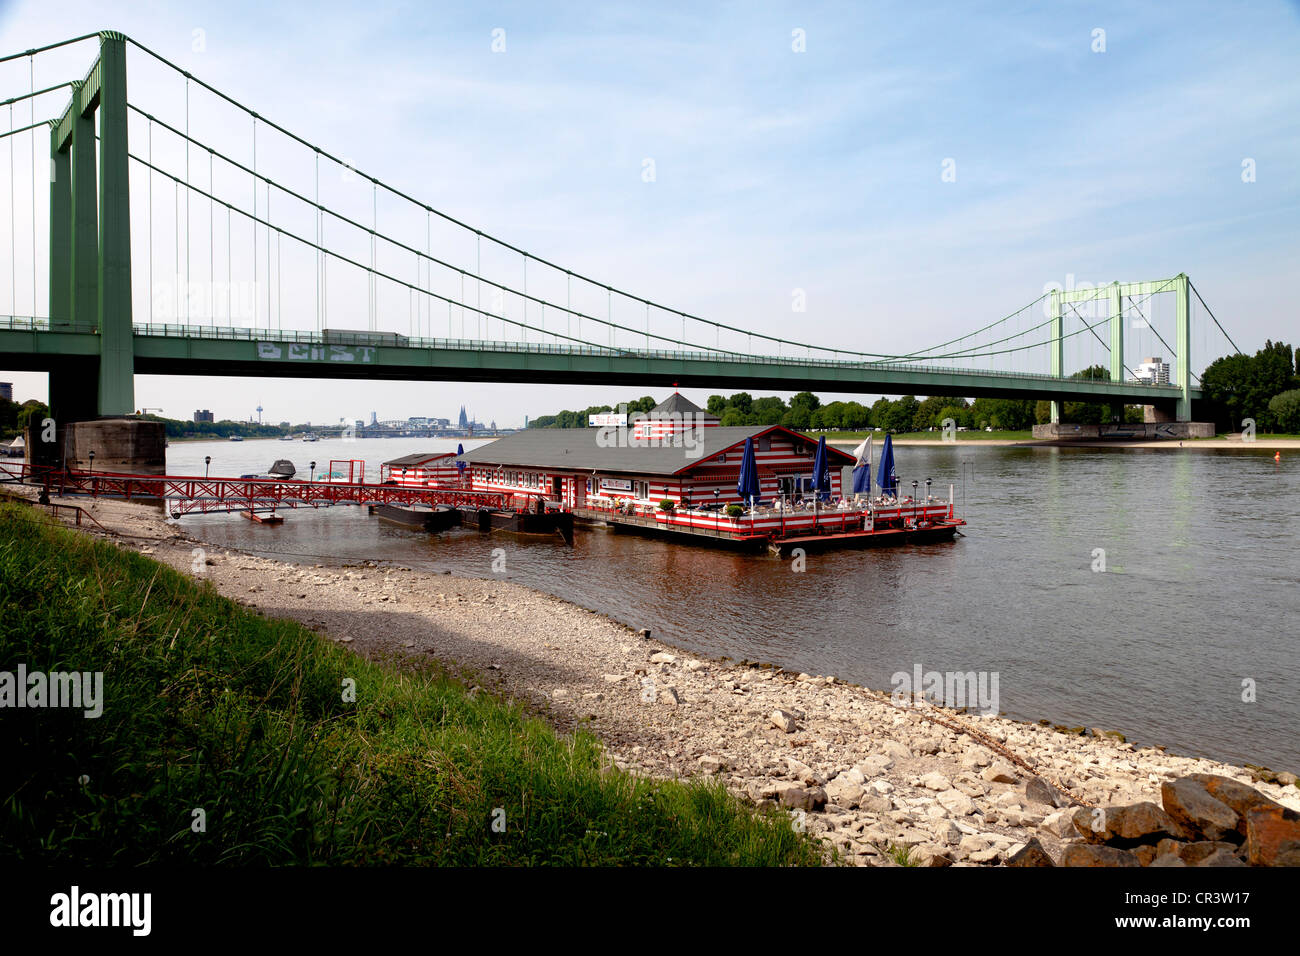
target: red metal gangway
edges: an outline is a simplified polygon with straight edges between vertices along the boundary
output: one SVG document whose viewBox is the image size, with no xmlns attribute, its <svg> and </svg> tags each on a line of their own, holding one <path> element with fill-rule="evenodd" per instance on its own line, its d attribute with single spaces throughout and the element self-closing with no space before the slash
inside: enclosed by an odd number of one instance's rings
<svg viewBox="0 0 1300 956">
<path fill-rule="evenodd" d="M 273 479 L 182 476 L 150 476 L 60 469 L 26 463 L 0 464 L 0 473 L 10 480 L 43 487 L 52 496 L 86 495 L 92 497 L 164 499 L 171 514 L 241 511 L 304 507 L 325 507 L 342 504 L 418 504 L 497 509 L 507 508 L 506 495 L 452 487 L 426 488 L 397 485 Z"/>
</svg>

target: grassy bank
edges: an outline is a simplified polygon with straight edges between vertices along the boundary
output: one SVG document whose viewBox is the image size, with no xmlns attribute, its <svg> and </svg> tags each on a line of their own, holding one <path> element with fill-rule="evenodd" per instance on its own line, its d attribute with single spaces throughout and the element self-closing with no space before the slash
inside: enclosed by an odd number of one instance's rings
<svg viewBox="0 0 1300 956">
<path fill-rule="evenodd" d="M 643 780 L 605 768 L 598 741 L 585 733 L 563 738 L 515 704 L 474 693 L 440 673 L 367 662 L 292 622 L 263 618 L 155 561 L 61 527 L 31 507 L 0 505 L 0 671 L 103 671 L 103 716 L 88 719 L 80 709 L 0 708 L 0 852 L 7 861 L 92 865 L 183 864 L 697 865 L 779 865 L 819 863 L 820 850 L 781 815 L 763 815 L 731 797 L 722 786 Z M 355 703 L 344 700 L 346 681 L 355 681 Z M 207 829 L 195 833 L 200 807 Z"/>
</svg>

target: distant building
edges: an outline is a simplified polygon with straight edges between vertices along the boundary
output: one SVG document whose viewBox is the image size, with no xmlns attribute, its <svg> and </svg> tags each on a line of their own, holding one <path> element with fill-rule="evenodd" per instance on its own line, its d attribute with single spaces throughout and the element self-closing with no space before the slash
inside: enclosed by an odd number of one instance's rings
<svg viewBox="0 0 1300 956">
<path fill-rule="evenodd" d="M 463 429 L 467 429 L 470 423 L 466 408 L 462 405 L 459 411 L 458 428 Z"/>
<path fill-rule="evenodd" d="M 372 426 L 377 424 L 378 420 L 376 411 L 372 411 L 371 416 L 370 423 Z"/>
<path fill-rule="evenodd" d="M 207 422 L 209 423 L 214 422 L 214 414 L 209 410 L 206 409 L 202 410 L 197 410 L 194 412 L 193 421 L 196 423 Z"/>
<path fill-rule="evenodd" d="M 11 401 L 13 400 L 13 387 L 12 383 L 6 382 L 0 382 L 0 399 L 3 399 Z"/>
<path fill-rule="evenodd" d="M 1137 381 L 1147 384 L 1167 385 L 1170 381 L 1170 364 L 1163 362 L 1162 357 L 1147 358 L 1134 369 Z"/>
</svg>

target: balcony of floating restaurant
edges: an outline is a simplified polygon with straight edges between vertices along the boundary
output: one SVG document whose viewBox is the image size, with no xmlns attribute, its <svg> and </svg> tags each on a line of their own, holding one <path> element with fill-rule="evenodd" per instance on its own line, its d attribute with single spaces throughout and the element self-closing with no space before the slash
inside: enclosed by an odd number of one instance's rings
<svg viewBox="0 0 1300 956">
<path fill-rule="evenodd" d="M 516 507 L 545 506 L 573 511 L 577 519 L 633 530 L 752 543 L 797 537 L 819 537 L 895 527 L 901 532 L 908 521 L 930 524 L 951 517 L 951 502 L 867 501 L 867 496 L 844 497 L 841 492 L 841 469 L 856 462 L 853 456 L 829 447 L 830 492 L 822 502 L 809 492 L 817 441 L 780 425 L 728 427 L 677 393 L 666 401 L 626 426 L 525 430 L 466 453 L 467 478 L 473 490 L 513 495 Z M 760 503 L 751 509 L 737 489 L 746 440 L 752 440 L 759 477 Z M 746 511 L 738 518 L 726 514 L 727 505 L 741 505 Z"/>
</svg>

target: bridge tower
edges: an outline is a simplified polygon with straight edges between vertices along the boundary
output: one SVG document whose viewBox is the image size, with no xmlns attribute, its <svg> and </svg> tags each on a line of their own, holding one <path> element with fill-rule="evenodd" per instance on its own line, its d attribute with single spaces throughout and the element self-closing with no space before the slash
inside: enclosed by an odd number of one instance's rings
<svg viewBox="0 0 1300 956">
<path fill-rule="evenodd" d="M 85 80 L 74 84 L 69 107 L 51 129 L 49 314 L 52 328 L 92 329 L 98 332 L 99 355 L 68 361 L 50 373 L 51 412 L 59 423 L 105 415 L 128 415 L 134 412 L 127 101 L 126 38 L 117 32 L 100 33 L 100 51 Z M 97 178 L 95 114 L 98 110 L 100 135 Z"/>
<path fill-rule="evenodd" d="M 1190 325 L 1189 278 L 1184 272 L 1168 280 L 1121 283 L 1113 281 L 1106 289 L 1109 332 L 1109 374 L 1112 381 L 1123 381 L 1125 371 L 1124 354 L 1123 301 L 1125 297 L 1151 296 L 1161 292 L 1174 292 L 1176 305 L 1177 383 L 1181 393 L 1171 416 L 1168 410 L 1157 409 L 1157 413 L 1165 416 L 1162 420 L 1191 422 L 1191 338 Z M 1049 293 L 1050 323 L 1050 371 L 1054 377 L 1065 377 L 1064 364 L 1063 306 L 1081 302 L 1095 302 L 1099 298 L 1097 290 L 1089 286 L 1081 289 L 1053 290 Z M 1051 401 L 1051 423 L 1060 423 L 1061 402 Z"/>
</svg>

